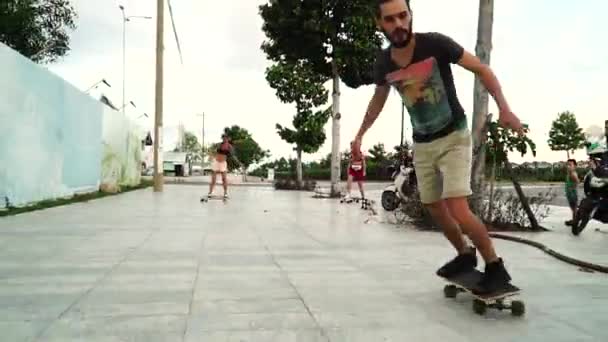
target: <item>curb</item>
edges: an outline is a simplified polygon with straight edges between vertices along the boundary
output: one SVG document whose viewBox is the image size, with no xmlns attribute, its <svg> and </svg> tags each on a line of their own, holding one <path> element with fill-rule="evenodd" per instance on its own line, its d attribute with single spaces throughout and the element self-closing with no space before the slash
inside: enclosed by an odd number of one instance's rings
<svg viewBox="0 0 608 342">
<path fill-rule="evenodd" d="M 608 274 L 608 267 L 601 265 L 587 262 L 569 257 L 549 248 L 543 244 L 538 242 L 518 237 L 507 235 L 495 233 L 489 233 L 490 237 L 524 244 L 532 246 L 537 248 L 559 260 L 572 265 L 582 267 L 582 268 Z"/>
</svg>

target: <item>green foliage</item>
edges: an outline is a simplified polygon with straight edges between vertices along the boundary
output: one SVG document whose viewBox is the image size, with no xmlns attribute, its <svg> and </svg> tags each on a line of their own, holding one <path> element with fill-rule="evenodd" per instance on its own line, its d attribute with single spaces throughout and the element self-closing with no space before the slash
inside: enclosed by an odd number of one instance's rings
<svg viewBox="0 0 608 342">
<path fill-rule="evenodd" d="M 1 0 L 0 5 L 0 41 L 25 56 L 38 63 L 44 63 L 53 62 L 66 55 L 69 50 L 70 39 L 67 31 L 76 29 L 75 20 L 77 15 L 69 0 Z"/>
<path fill-rule="evenodd" d="M 246 129 L 242 128 L 237 125 L 232 125 L 234 126 L 224 128 L 224 134 L 228 135 L 234 148 L 234 155 L 232 158 L 228 158 L 228 169 L 231 171 L 241 168 L 247 169 L 250 165 L 257 163 L 271 155 L 268 150 L 263 150 Z M 212 144 L 212 151 L 216 151 L 220 144 L 220 143 Z"/>
<path fill-rule="evenodd" d="M 197 136 L 190 132 L 184 132 L 184 139 L 183 143 L 181 147 L 176 147 L 175 152 L 183 152 L 190 153 L 193 157 L 195 161 L 201 160 L 202 152 L 202 148 L 199 142 Z"/>
<path fill-rule="evenodd" d="M 557 118 L 553 122 L 549 134 L 548 143 L 552 151 L 566 151 L 568 155 L 581 148 L 585 147 L 585 136 L 582 129 L 579 126 L 576 120 L 574 113 L 567 111 L 558 114 Z"/>
<path fill-rule="evenodd" d="M 383 143 L 379 143 L 377 144 L 372 146 L 372 148 L 368 150 L 369 154 L 370 154 L 369 161 L 376 162 L 384 162 L 388 160 L 389 159 L 389 155 L 385 149 L 384 145 Z"/>
<path fill-rule="evenodd" d="M 489 126 L 486 144 L 486 164 L 491 165 L 502 165 L 508 161 L 508 153 L 511 152 L 518 151 L 523 157 L 530 150 L 535 157 L 536 155 L 536 144 L 526 135 L 521 137 L 510 129 L 506 129 L 498 125 L 497 121 L 491 121 Z M 529 128 L 524 124 L 524 132 L 528 134 Z"/>
<path fill-rule="evenodd" d="M 326 103 L 328 98 L 328 91 L 323 87 L 324 78 L 316 74 L 302 63 L 294 63 L 280 62 L 267 69 L 266 78 L 271 87 L 275 89 L 278 98 L 284 103 L 296 103 L 296 114 L 292 122 L 295 129 L 291 129 L 278 124 L 276 125 L 277 131 L 281 138 L 287 142 L 296 145 L 295 150 L 306 153 L 314 153 L 323 145 L 326 139 L 324 127 L 330 116 L 330 110 L 313 111 L 313 109 Z"/>
<path fill-rule="evenodd" d="M 287 61 L 306 64 L 316 74 L 333 79 L 332 62 L 335 62 L 336 72 L 347 86 L 354 88 L 374 82 L 371 65 L 375 59 L 377 50 L 381 47 L 382 37 L 376 30 L 374 19 L 376 3 L 368 0 L 308 0 L 304 1 L 282 0 L 274 0 L 260 6 L 260 14 L 264 22 L 262 29 L 268 39 L 262 45 L 262 49 L 270 60 L 277 62 Z"/>
<path fill-rule="evenodd" d="M 291 63 L 282 61 L 266 69 L 266 79 L 271 87 L 276 90 L 277 97 L 284 103 L 295 103 L 298 112 L 318 107 L 325 104 L 328 98 L 328 92 L 323 85 L 327 78 L 315 73 L 302 62 Z"/>
</svg>

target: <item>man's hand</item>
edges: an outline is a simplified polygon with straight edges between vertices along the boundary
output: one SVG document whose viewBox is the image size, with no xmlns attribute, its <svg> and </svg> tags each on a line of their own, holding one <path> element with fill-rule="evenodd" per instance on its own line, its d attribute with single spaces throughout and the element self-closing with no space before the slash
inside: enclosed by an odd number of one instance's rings
<svg viewBox="0 0 608 342">
<path fill-rule="evenodd" d="M 509 111 L 501 111 L 499 115 L 499 125 L 505 128 L 510 129 L 516 132 L 521 136 L 525 135 L 524 134 L 524 130 L 522 125 L 519 119 L 516 115 Z"/>
<path fill-rule="evenodd" d="M 482 63 L 479 58 L 466 51 L 464 51 L 461 59 L 458 64 L 478 76 L 484 86 L 494 99 L 500 112 L 499 117 L 499 125 L 505 128 L 510 129 L 517 132 L 521 137 L 524 133 L 523 127 L 518 117 L 512 113 L 503 93 L 499 82 L 496 76 L 492 70 L 488 65 Z"/>
<path fill-rule="evenodd" d="M 356 136 L 354 140 L 352 141 L 351 146 L 351 152 L 354 158 L 358 160 L 362 156 L 360 155 L 361 149 L 361 142 L 362 138 L 360 136 Z"/>
</svg>

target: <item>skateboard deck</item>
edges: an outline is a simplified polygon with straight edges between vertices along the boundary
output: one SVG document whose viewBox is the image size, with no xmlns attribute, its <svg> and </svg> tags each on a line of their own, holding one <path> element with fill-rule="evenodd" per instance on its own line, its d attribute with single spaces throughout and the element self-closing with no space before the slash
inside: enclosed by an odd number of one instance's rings
<svg viewBox="0 0 608 342">
<path fill-rule="evenodd" d="M 208 202 L 210 200 L 221 200 L 225 202 L 229 199 L 222 197 L 224 196 L 209 196 L 211 197 L 204 196 L 206 197 L 201 197 L 200 201 L 203 202 Z"/>
<path fill-rule="evenodd" d="M 358 203 L 362 201 L 362 198 L 358 197 L 352 197 L 348 199 L 344 198 L 342 198 L 340 199 L 340 203 L 351 203 L 355 202 Z"/>
<path fill-rule="evenodd" d="M 513 316 L 522 316 L 525 312 L 525 305 L 523 301 L 513 301 L 510 303 L 505 303 L 506 298 L 517 295 L 521 292 L 520 288 L 510 284 L 506 287 L 493 293 L 481 295 L 475 294 L 473 290 L 478 282 L 481 280 L 483 274 L 477 270 L 451 278 L 442 278 L 449 283 L 444 288 L 444 295 L 448 298 L 455 298 L 459 292 L 468 292 L 475 298 L 473 302 L 473 310 L 478 314 L 483 315 L 487 308 L 494 308 L 499 310 L 510 309 Z"/>
</svg>

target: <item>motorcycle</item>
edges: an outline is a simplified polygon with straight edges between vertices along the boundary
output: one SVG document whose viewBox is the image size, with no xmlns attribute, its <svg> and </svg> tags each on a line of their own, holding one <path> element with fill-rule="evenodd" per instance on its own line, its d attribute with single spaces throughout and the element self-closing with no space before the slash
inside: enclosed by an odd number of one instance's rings
<svg viewBox="0 0 608 342">
<path fill-rule="evenodd" d="M 401 162 L 396 165 L 389 167 L 389 171 L 392 173 L 391 178 L 393 180 L 393 184 L 385 188 L 381 196 L 381 203 L 383 208 L 387 211 L 394 211 L 410 196 L 415 193 L 417 187 L 417 183 L 413 160 L 411 157 L 407 157 Z"/>
<path fill-rule="evenodd" d="M 583 182 L 583 186 L 585 197 L 581 201 L 578 207 L 572 227 L 572 234 L 578 236 L 585 228 L 589 221 L 593 219 L 607 225 L 608 221 L 608 151 L 600 146 L 599 153 L 597 148 L 591 154 L 588 148 L 588 151 L 591 161 L 595 163 L 595 167 L 586 174 Z"/>
</svg>

